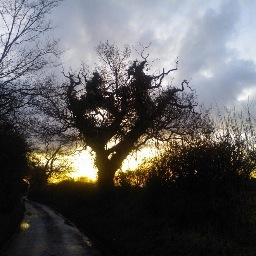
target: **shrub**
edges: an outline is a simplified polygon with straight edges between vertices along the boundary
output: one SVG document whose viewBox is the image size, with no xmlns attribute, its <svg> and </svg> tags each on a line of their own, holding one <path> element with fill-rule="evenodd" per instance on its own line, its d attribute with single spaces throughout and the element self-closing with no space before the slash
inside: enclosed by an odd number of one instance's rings
<svg viewBox="0 0 256 256">
<path fill-rule="evenodd" d="M 156 211 L 161 210 L 169 215 L 171 219 L 179 225 L 192 225 L 197 226 L 208 224 L 223 230 L 234 229 L 239 225 L 247 220 L 248 214 L 247 210 L 246 191 L 246 187 L 252 173 L 256 167 L 256 154 L 255 145 L 254 128 L 248 120 L 244 119 L 232 119 L 228 114 L 228 118 L 222 120 L 221 126 L 215 124 L 215 128 L 213 132 L 208 134 L 200 134 L 192 136 L 188 139 L 182 138 L 179 140 L 171 141 L 165 153 L 151 161 L 151 166 L 147 168 L 147 179 L 146 184 L 149 206 Z"/>
</svg>

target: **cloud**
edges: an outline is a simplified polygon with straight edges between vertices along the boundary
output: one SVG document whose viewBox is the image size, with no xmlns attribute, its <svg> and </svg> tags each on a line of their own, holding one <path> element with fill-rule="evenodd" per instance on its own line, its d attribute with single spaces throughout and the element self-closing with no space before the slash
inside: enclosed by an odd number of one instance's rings
<svg viewBox="0 0 256 256">
<path fill-rule="evenodd" d="M 255 37 L 249 37 L 254 28 L 250 24 L 256 25 L 252 9 L 256 6 L 250 8 L 254 1 L 246 0 L 217 0 L 212 2 L 201 0 L 182 1 L 172 0 L 155 1 L 151 0 L 75 0 L 71 1 L 67 0 L 53 12 L 53 20 L 57 26 L 56 35 L 61 38 L 61 47 L 68 50 L 63 56 L 66 67 L 77 68 L 82 60 L 92 66 L 96 61 L 96 55 L 94 49 L 100 41 L 108 40 L 120 46 L 126 44 L 133 45 L 139 49 L 138 41 L 146 45 L 152 43 L 149 52 L 152 59 L 158 58 L 162 61 L 155 62 L 157 68 L 173 68 L 177 56 L 179 59 L 179 71 L 173 74 L 176 84 L 183 80 L 192 78 L 191 83 L 195 85 L 199 99 L 209 105 L 215 100 L 221 104 L 232 104 L 245 98 L 246 92 L 252 99 L 256 97 L 254 92 L 256 77 L 256 52 L 254 48 Z"/>
<path fill-rule="evenodd" d="M 61 39 L 61 43 L 64 48 L 70 49 L 68 54 L 69 58 L 76 59 L 78 62 L 82 60 L 91 61 L 95 56 L 93 52 L 94 47 L 101 41 L 109 40 L 121 46 L 125 44 L 136 45 L 140 42 L 146 45 L 152 42 L 152 55 L 158 54 L 156 57 L 163 55 L 162 49 L 166 49 L 166 44 L 173 49 L 179 39 L 179 27 L 183 25 L 184 16 L 186 13 L 179 1 L 172 1 L 166 0 L 159 2 L 151 0 L 130 1 L 92 0 L 85 1 L 81 0 L 68 1 L 66 0 L 53 14 L 55 24 L 58 26 L 58 35 Z"/>
<path fill-rule="evenodd" d="M 237 51 L 228 47 L 228 45 L 237 35 L 240 16 L 240 6 L 236 0 L 231 2 L 226 2 L 217 10 L 212 8 L 208 9 L 202 14 L 195 17 L 192 21 L 182 41 L 179 53 L 181 57 L 181 76 L 187 76 L 192 77 L 200 100 L 207 104 L 216 101 L 221 104 L 234 104 L 237 100 L 242 92 L 244 93 L 244 88 L 248 89 L 255 87 L 256 75 L 256 67 L 255 62 L 239 58 L 239 55 Z"/>
</svg>

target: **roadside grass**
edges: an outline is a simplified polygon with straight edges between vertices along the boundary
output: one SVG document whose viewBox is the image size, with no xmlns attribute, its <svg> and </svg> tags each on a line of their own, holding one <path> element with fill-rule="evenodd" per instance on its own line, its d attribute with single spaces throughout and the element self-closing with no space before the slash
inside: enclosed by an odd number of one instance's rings
<svg viewBox="0 0 256 256">
<path fill-rule="evenodd" d="M 221 202 L 221 207 L 216 207 L 216 212 L 211 216 L 205 202 L 198 204 L 199 198 L 193 198 L 189 196 L 182 201 L 182 197 L 159 198 L 153 198 L 146 188 L 127 188 L 117 187 L 111 195 L 106 196 L 99 193 L 95 184 L 71 181 L 64 181 L 58 184 L 48 185 L 44 190 L 33 190 L 29 198 L 49 205 L 57 210 L 77 225 L 85 234 L 89 236 L 102 253 L 102 255 L 120 255 L 124 256 L 133 255 L 142 255 L 153 256 L 157 255 L 190 256 L 206 255 L 211 256 L 221 255 L 226 256 L 230 255 L 235 256 L 251 256 L 256 255 L 256 247 L 255 243 L 256 235 L 255 229 L 256 225 L 256 194 L 254 190 L 249 193 L 246 205 L 246 214 L 242 213 L 243 219 L 238 218 L 241 214 L 242 207 L 228 206 L 233 208 L 225 209 L 225 202 Z"/>
</svg>

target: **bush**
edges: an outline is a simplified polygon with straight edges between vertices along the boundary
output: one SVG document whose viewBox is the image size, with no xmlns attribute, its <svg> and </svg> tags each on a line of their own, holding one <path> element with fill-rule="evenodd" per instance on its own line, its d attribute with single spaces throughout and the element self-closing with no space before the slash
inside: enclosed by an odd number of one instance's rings
<svg viewBox="0 0 256 256">
<path fill-rule="evenodd" d="M 234 121 L 230 119 L 220 128 L 216 125 L 215 130 L 209 134 L 202 134 L 185 139 L 177 140 L 170 143 L 165 153 L 151 161 L 151 166 L 147 168 L 147 179 L 146 183 L 148 202 L 153 211 L 159 211 L 161 209 L 169 215 L 171 219 L 180 226 L 196 226 L 200 227 L 209 225 L 225 232 L 230 229 L 232 232 L 241 224 L 245 223 L 248 219 L 246 192 L 247 185 L 251 174 L 256 168 L 255 155 L 256 157 L 255 142 L 255 138 L 248 135 L 253 133 L 253 128 L 250 123 Z"/>
<path fill-rule="evenodd" d="M 148 174 L 146 170 L 140 169 L 138 169 L 134 171 L 132 170 L 128 170 L 124 172 L 121 171 L 116 174 L 115 177 L 115 182 L 117 186 L 120 186 L 124 188 L 127 187 L 144 187 L 146 183 L 147 177 L 148 179 L 147 174 Z"/>
</svg>

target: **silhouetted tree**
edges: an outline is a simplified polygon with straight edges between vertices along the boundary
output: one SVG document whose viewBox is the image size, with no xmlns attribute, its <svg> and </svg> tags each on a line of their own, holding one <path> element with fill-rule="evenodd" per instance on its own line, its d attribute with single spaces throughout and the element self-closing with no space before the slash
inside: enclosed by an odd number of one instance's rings
<svg viewBox="0 0 256 256">
<path fill-rule="evenodd" d="M 145 54 L 147 47 L 144 47 L 141 53 L 141 60 L 130 61 L 131 50 L 127 45 L 122 51 L 114 45 L 107 43 L 100 43 L 96 50 L 101 62 L 92 74 L 84 69 L 77 75 L 71 74 L 65 75 L 68 80 L 68 84 L 64 85 L 65 93 L 58 88 L 52 92 L 54 87 L 49 88 L 49 82 L 42 99 L 35 101 L 35 104 L 40 105 L 43 112 L 52 117 L 60 120 L 59 124 L 63 132 L 72 127 L 78 131 L 81 139 L 85 145 L 90 147 L 96 154 L 95 164 L 98 169 L 98 184 L 104 190 L 111 189 L 114 185 L 114 174 L 121 166 L 123 161 L 131 151 L 140 149 L 147 141 L 155 139 L 162 141 L 167 140 L 174 134 L 185 134 L 192 133 L 202 120 L 199 115 L 193 110 L 196 105 L 194 91 L 190 88 L 187 80 L 183 81 L 179 87 L 172 86 L 164 82 L 166 77 L 173 71 L 177 70 L 177 62 L 175 68 L 155 73 L 149 74 L 150 70 L 148 58 Z"/>
<path fill-rule="evenodd" d="M 6 196 L 7 200 L 11 195 L 15 195 L 14 190 L 18 189 L 20 180 L 23 176 L 26 165 L 26 144 L 24 136 L 17 126 L 17 122 L 24 127 L 28 124 L 25 120 L 20 121 L 26 114 L 23 107 L 28 105 L 30 95 L 34 93 L 34 86 L 35 82 L 45 70 L 51 66 L 55 61 L 54 57 L 58 54 L 57 45 L 58 41 L 47 39 L 47 35 L 52 29 L 51 23 L 46 17 L 51 11 L 62 0 L 37 0 L 33 1 L 27 0 L 0 0 L 0 24 L 1 28 L 0 35 L 0 124 L 0 135 L 1 187 L 1 194 Z"/>
<path fill-rule="evenodd" d="M 51 22 L 46 19 L 47 14 L 49 14 L 54 7 L 57 6 L 60 0 L 38 0 L 34 1 L 26 0 L 0 0 L 0 25 L 1 23 L 0 42 L 0 116 L 8 115 L 26 104 L 28 100 L 27 95 L 31 93 L 33 86 L 41 71 L 53 62 L 52 56 L 58 54 L 57 45 L 57 40 L 42 39 L 52 28 Z"/>
</svg>

